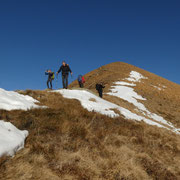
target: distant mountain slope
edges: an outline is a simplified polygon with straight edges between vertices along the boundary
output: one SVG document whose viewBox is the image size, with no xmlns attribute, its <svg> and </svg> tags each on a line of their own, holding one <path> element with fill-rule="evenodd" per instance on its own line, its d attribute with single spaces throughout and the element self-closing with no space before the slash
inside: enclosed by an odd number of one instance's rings
<svg viewBox="0 0 180 180">
<path fill-rule="evenodd" d="M 96 82 L 102 82 L 106 85 L 105 93 L 110 93 L 113 89 L 116 82 L 127 83 L 134 83 L 131 81 L 127 81 L 130 76 L 131 72 L 136 72 L 141 74 L 144 78 L 139 81 L 135 82 L 135 86 L 128 86 L 128 84 L 119 84 L 119 86 L 123 86 L 130 87 L 140 96 L 146 100 L 139 99 L 138 102 L 142 104 L 147 108 L 149 112 L 154 113 L 162 117 L 173 124 L 176 128 L 180 128 L 180 85 L 177 84 L 163 78 L 154 74 L 129 64 L 120 62 L 115 62 L 117 63 L 112 63 L 101 67 L 95 70 L 90 72 L 84 76 L 86 81 L 85 88 L 89 89 L 96 92 L 95 87 Z M 137 107 L 132 103 L 120 97 L 105 94 L 104 98 L 107 100 L 117 104 L 134 112 Z M 71 84 L 72 89 L 73 88 L 79 87 L 76 81 Z M 121 94 L 121 89 L 118 93 Z M 143 113 L 138 112 L 141 114 Z"/>
</svg>

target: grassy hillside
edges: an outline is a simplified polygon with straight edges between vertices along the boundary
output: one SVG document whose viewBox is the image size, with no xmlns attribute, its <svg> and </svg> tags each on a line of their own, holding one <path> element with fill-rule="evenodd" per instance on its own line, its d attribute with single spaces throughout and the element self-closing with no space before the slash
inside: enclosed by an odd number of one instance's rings
<svg viewBox="0 0 180 180">
<path fill-rule="evenodd" d="M 89 112 L 83 108 L 77 100 L 72 100 L 64 99 L 60 94 L 52 93 L 45 91 L 29 91 L 22 92 L 40 100 L 41 104 L 49 107 L 49 108 L 29 110 L 27 111 L 13 111 L 9 112 L 0 110 L 1 119 L 11 122 L 19 128 L 28 130 L 30 135 L 27 139 L 25 148 L 17 153 L 15 157 L 11 158 L 1 158 L 0 163 L 0 179 L 4 180 L 9 179 L 21 180 L 28 179 L 57 180 L 61 179 L 72 180 L 82 180 L 101 179 L 116 180 L 123 179 L 132 180 L 141 179 L 176 180 L 180 179 L 180 136 L 167 130 L 147 125 L 142 122 L 137 122 L 126 120 L 122 118 L 111 118 L 93 112 Z M 172 86 L 175 86 L 172 82 Z"/>
<path fill-rule="evenodd" d="M 101 67 L 97 69 L 90 72 L 84 76 L 86 81 L 85 88 L 89 89 L 92 91 L 96 92 L 95 87 L 96 82 L 102 82 L 106 85 L 105 93 L 110 92 L 110 89 L 114 82 L 119 81 L 126 81 L 125 78 L 128 78 L 131 71 L 136 71 L 140 73 L 144 76 L 148 78 L 143 80 L 134 87 L 135 91 L 143 97 L 148 99 L 142 103 L 147 107 L 148 110 L 161 116 L 170 122 L 171 122 L 178 128 L 180 128 L 180 85 L 174 83 L 154 74 L 134 66 L 126 63 L 120 62 L 116 62 Z M 107 95 L 103 96 L 107 100 L 117 104 L 132 111 L 136 108 L 132 104 L 119 98 Z M 70 88 L 74 88 L 78 87 L 78 83 L 76 81 L 71 84 Z M 163 90 L 158 90 L 157 87 L 159 87 Z"/>
</svg>

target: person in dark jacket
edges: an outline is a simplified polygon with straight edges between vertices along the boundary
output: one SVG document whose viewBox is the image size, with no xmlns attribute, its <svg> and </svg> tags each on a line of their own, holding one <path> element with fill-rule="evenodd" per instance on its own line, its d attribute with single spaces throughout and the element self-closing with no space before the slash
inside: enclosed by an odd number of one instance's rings
<svg viewBox="0 0 180 180">
<path fill-rule="evenodd" d="M 52 89 L 52 82 L 54 74 L 51 70 L 47 70 L 46 72 L 45 70 L 45 75 L 48 75 L 47 86 L 48 90 L 49 89 Z M 50 88 L 49 88 L 49 84 L 50 84 Z"/>
<path fill-rule="evenodd" d="M 103 95 L 103 88 L 104 88 L 106 87 L 102 84 L 104 83 L 97 83 L 96 86 L 96 90 L 97 90 L 99 94 L 99 98 L 100 96 L 102 99 Z"/>
<path fill-rule="evenodd" d="M 68 87 L 68 80 L 69 72 L 70 72 L 72 76 L 72 72 L 68 64 L 67 65 L 65 61 L 63 61 L 62 65 L 59 69 L 56 74 L 57 74 L 61 72 L 62 72 L 62 77 L 63 89 L 67 89 Z"/>
</svg>

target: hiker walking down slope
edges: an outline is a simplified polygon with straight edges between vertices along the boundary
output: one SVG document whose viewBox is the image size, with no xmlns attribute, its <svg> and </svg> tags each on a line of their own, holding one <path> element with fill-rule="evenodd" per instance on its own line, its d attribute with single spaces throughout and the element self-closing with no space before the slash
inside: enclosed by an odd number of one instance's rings
<svg viewBox="0 0 180 180">
<path fill-rule="evenodd" d="M 60 73 L 61 71 L 62 73 L 62 77 L 63 89 L 67 89 L 68 87 L 68 80 L 69 72 L 70 72 L 72 76 L 72 72 L 68 64 L 67 65 L 65 61 L 63 61 L 62 65 L 59 70 L 58 70 L 56 74 Z"/>
<path fill-rule="evenodd" d="M 77 81 L 78 79 L 79 87 L 82 88 L 84 87 L 85 80 L 83 76 L 81 75 L 79 75 Z"/>
<path fill-rule="evenodd" d="M 99 94 L 99 98 L 100 96 L 102 99 L 103 95 L 103 88 L 104 88 L 106 87 L 102 84 L 104 83 L 97 83 L 96 86 L 96 90 L 97 90 Z"/>
<path fill-rule="evenodd" d="M 48 75 L 47 86 L 48 90 L 49 89 L 52 89 L 52 82 L 54 79 L 54 72 L 50 71 L 52 70 L 47 70 L 46 72 L 45 70 L 45 75 Z M 50 88 L 49 88 L 49 84 L 50 84 Z"/>
</svg>

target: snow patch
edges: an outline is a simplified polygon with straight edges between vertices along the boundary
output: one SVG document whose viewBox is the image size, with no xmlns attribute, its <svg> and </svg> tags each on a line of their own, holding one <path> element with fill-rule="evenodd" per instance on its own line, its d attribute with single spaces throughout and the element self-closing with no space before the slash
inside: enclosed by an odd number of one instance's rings
<svg viewBox="0 0 180 180">
<path fill-rule="evenodd" d="M 24 148 L 24 142 L 26 138 L 28 135 L 28 131 L 24 130 L 25 131 L 21 131 L 14 126 L 14 125 L 9 122 L 5 122 L 2 120 L 0 120 L 0 157 L 5 156 L 12 156 L 18 151 L 23 148 Z"/>
<path fill-rule="evenodd" d="M 131 103 L 134 105 L 139 109 L 143 111 L 147 110 L 146 109 L 145 106 L 141 103 L 137 101 L 137 99 L 140 100 L 144 100 L 142 101 L 146 100 L 146 99 L 136 93 L 133 88 L 120 85 L 119 85 L 116 83 L 115 82 L 116 86 L 112 86 L 111 92 L 107 93 L 107 94 L 118 97 Z"/>
<path fill-rule="evenodd" d="M 16 109 L 26 110 L 32 108 L 38 108 L 39 106 L 34 103 L 38 103 L 38 101 L 27 95 L 22 95 L 16 92 L 12 91 L 7 91 L 3 89 L 0 88 L 0 109 L 9 110 L 9 111 L 12 110 L 18 110 Z"/>
<path fill-rule="evenodd" d="M 113 84 L 120 85 L 132 86 L 136 86 L 137 85 L 133 83 L 121 82 L 123 81 L 120 81 L 116 82 Z"/>
<path fill-rule="evenodd" d="M 163 85 L 159 84 L 159 87 L 154 85 L 151 86 L 159 90 L 160 91 L 166 89 L 167 87 Z"/>
<path fill-rule="evenodd" d="M 163 85 L 160 86 L 165 89 L 167 88 L 167 87 Z"/>
<path fill-rule="evenodd" d="M 135 120 L 139 121 L 143 121 L 148 124 L 151 125 L 157 125 L 155 126 L 166 128 L 166 127 L 158 123 L 146 118 L 142 116 L 136 115 L 138 114 L 133 113 L 127 109 L 124 108 L 110 102 L 100 98 L 93 94 L 84 90 L 56 90 L 52 92 L 56 92 L 59 93 L 63 95 L 63 97 L 70 99 L 76 99 L 80 101 L 82 106 L 89 111 L 94 111 L 102 114 L 107 115 L 111 117 L 117 117 L 120 115 L 116 113 L 111 109 L 116 109 L 127 119 Z M 95 102 L 90 101 L 92 98 L 96 100 Z"/>
<path fill-rule="evenodd" d="M 152 113 L 145 107 L 143 103 L 137 101 L 139 100 L 143 101 L 147 100 L 135 92 L 133 88 L 119 85 L 121 86 L 115 85 L 117 86 L 112 86 L 111 92 L 107 93 L 108 94 L 122 99 L 128 102 L 133 104 L 139 111 L 149 118 L 152 118 L 154 120 L 169 126 L 172 127 L 174 126 L 169 122 L 168 122 L 160 116 L 159 116 L 156 114 Z"/>
<path fill-rule="evenodd" d="M 153 85 L 152 86 L 160 91 L 163 90 L 161 88 Z"/>
<path fill-rule="evenodd" d="M 131 75 L 127 78 L 124 79 L 132 82 L 140 82 L 141 79 L 147 79 L 147 77 L 145 77 L 141 74 L 140 73 L 135 71 L 131 71 L 130 74 Z"/>
<path fill-rule="evenodd" d="M 115 85 L 116 86 L 112 86 L 111 92 L 106 93 L 113 96 L 115 96 L 124 100 L 128 102 L 133 104 L 137 109 L 135 109 L 135 110 L 140 112 L 147 117 L 152 119 L 156 121 L 158 124 L 160 123 L 165 125 L 169 127 L 170 128 L 172 128 L 174 132 L 178 132 L 179 130 L 174 127 L 173 124 L 167 121 L 162 117 L 154 113 L 152 113 L 145 107 L 143 103 L 138 101 L 139 100 L 143 101 L 147 100 L 135 92 L 133 87 L 128 87 L 126 86 L 130 84 L 122 81 L 120 83 L 119 81 L 114 83 Z M 140 73 L 133 71 L 132 71 L 129 78 L 126 78 L 126 80 L 128 79 L 134 82 L 138 82 L 141 80 L 139 79 L 145 78 Z M 145 123 L 146 121 L 149 125 L 149 121 L 148 123 L 146 118 Z"/>
<path fill-rule="evenodd" d="M 57 92 L 63 95 L 63 97 L 70 99 L 76 99 L 80 101 L 82 106 L 89 111 L 93 111 L 98 112 L 102 114 L 107 115 L 113 117 L 117 117 L 118 115 L 111 109 L 116 109 L 116 105 L 113 104 L 100 98 L 89 92 L 84 90 L 66 90 L 62 89 L 64 90 L 56 90 L 52 92 Z M 92 100 L 93 98 L 93 102 Z"/>
</svg>

